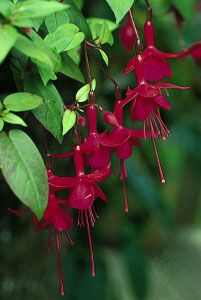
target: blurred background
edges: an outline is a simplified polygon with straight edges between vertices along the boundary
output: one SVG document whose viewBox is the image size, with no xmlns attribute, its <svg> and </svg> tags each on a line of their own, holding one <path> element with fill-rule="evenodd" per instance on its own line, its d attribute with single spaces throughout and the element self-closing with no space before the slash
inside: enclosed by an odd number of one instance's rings
<svg viewBox="0 0 201 300">
<path fill-rule="evenodd" d="M 97 200 L 95 205 L 100 218 L 96 223 L 95 228 L 91 230 L 94 247 L 97 274 L 95 278 L 90 277 L 90 265 L 86 230 L 75 227 L 70 233 L 75 243 L 74 247 L 69 246 L 66 252 L 62 251 L 62 260 L 65 288 L 64 300 L 80 300 L 87 299 L 100 300 L 197 300 L 201 299 L 201 129 L 201 70 L 191 58 L 171 61 L 174 77 L 170 80 L 175 84 L 192 87 L 191 91 L 170 91 L 171 111 L 162 115 L 171 132 L 170 138 L 164 142 L 158 140 L 158 148 L 167 183 L 161 186 L 152 146 L 149 140 L 143 142 L 143 147 L 134 149 L 132 157 L 127 161 L 128 176 L 127 185 L 130 209 L 128 215 L 124 213 L 122 188 L 119 178 L 114 175 L 102 185 L 110 201 L 109 205 Z M 0 283 L 0 300 L 41 300 L 60 299 L 56 259 L 54 248 L 49 255 L 46 250 L 47 233 L 37 234 L 34 230 L 31 220 L 31 212 L 19 217 L 9 214 L 7 207 L 16 209 L 21 207 L 19 202 L 9 189 L 1 174 L 0 177 Z M 152 1 L 156 31 L 156 40 L 158 48 L 164 51 L 173 53 L 184 49 L 194 42 L 201 40 L 201 9 L 197 0 L 197 10 L 193 11 L 192 20 L 184 21 L 178 11 L 167 12 L 166 1 Z M 134 73 L 124 77 L 122 73 L 127 62 L 132 55 L 126 53 L 119 42 L 119 28 L 114 32 L 115 42 L 113 47 L 103 47 L 109 57 L 111 74 L 119 84 L 124 94 L 128 84 L 132 89 L 136 83 Z M 97 81 L 97 102 L 107 109 L 111 109 L 114 102 L 114 90 L 112 85 L 100 70 L 91 55 L 92 72 Z M 114 20 L 114 16 L 105 2 L 100 0 L 92 1 L 87 0 L 84 9 L 84 15 Z M 16 90 L 7 61 L 0 67 L 0 87 L 1 97 Z M 62 76 L 58 76 L 56 84 L 66 103 L 71 99 L 80 85 Z M 30 134 L 43 154 L 43 131 L 41 126 L 30 114 L 28 120 Z M 145 20 L 145 8 L 142 1 L 136 5 L 135 18 L 141 38 L 143 35 L 143 24 Z M 50 137 L 51 152 L 66 152 L 69 148 L 69 135 L 61 146 Z M 55 162 L 55 168 L 59 175 L 71 172 L 71 166 L 68 160 Z M 127 117 L 129 124 L 129 113 Z"/>
</svg>

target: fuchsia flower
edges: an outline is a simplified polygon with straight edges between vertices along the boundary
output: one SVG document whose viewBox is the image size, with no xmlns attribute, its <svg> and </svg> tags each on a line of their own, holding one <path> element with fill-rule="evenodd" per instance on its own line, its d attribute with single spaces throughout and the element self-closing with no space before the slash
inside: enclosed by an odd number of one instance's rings
<svg viewBox="0 0 201 300">
<path fill-rule="evenodd" d="M 201 66 L 201 42 L 197 42 L 193 44 L 188 48 L 189 49 L 184 50 L 179 53 L 178 57 L 181 58 L 185 57 L 189 55 L 193 58 L 198 66 Z"/>
<path fill-rule="evenodd" d="M 134 47 L 137 36 L 135 31 L 133 27 L 132 20 L 130 15 L 128 12 L 127 17 L 127 19 L 125 23 L 121 26 L 119 34 L 119 38 L 122 45 L 128 53 L 130 53 Z"/>
<path fill-rule="evenodd" d="M 67 203 L 70 208 L 78 209 L 78 224 L 81 228 L 86 225 L 88 234 L 91 264 L 92 272 L 92 276 L 95 276 L 95 269 L 94 262 L 93 251 L 90 232 L 90 224 L 93 228 L 94 226 L 97 215 L 93 205 L 95 200 L 99 198 L 107 202 L 108 200 L 103 192 L 97 184 L 97 183 L 109 177 L 111 173 L 110 168 L 110 164 L 103 168 L 86 175 L 84 167 L 83 150 L 79 144 L 78 146 L 74 147 L 73 154 L 76 176 L 72 177 L 67 177 L 49 176 L 49 185 L 57 190 L 61 190 L 66 188 L 70 188 L 70 194 Z"/>
<path fill-rule="evenodd" d="M 102 143 L 102 135 L 98 133 L 97 128 L 97 106 L 92 104 L 87 107 L 88 127 L 88 135 L 82 145 L 81 145 L 83 153 L 85 153 L 87 157 L 87 164 L 91 166 L 93 168 L 100 168 L 106 166 L 110 162 L 111 152 L 109 148 L 103 146 Z"/>
<path fill-rule="evenodd" d="M 153 85 L 148 83 L 146 80 L 143 58 L 140 54 L 135 57 L 135 72 L 137 81 L 137 85 L 134 90 L 128 88 L 126 98 L 122 100 L 122 102 L 118 109 L 119 111 L 127 104 L 132 101 L 130 110 L 131 120 L 133 121 L 137 120 L 139 121 L 143 121 L 144 125 L 144 132 L 146 132 L 146 124 L 148 120 L 149 128 L 152 134 L 152 140 L 160 174 L 162 183 L 165 183 L 165 179 L 162 170 L 158 155 L 154 138 L 156 132 L 161 135 L 163 139 L 166 139 L 169 135 L 170 132 L 163 122 L 161 118 L 160 112 L 160 108 L 163 108 L 167 110 L 171 110 L 171 107 L 165 96 L 162 94 L 161 89 L 166 89 L 170 88 L 184 90 L 191 88 L 189 87 L 182 87 L 169 83 L 160 83 Z"/>
<path fill-rule="evenodd" d="M 172 58 L 178 58 L 178 54 L 172 54 L 163 52 L 159 50 L 155 47 L 154 32 L 154 26 L 153 21 L 149 20 L 145 22 L 144 27 L 144 34 L 146 43 L 146 47 L 145 49 L 141 54 L 145 75 L 146 80 L 151 81 L 158 81 L 166 77 L 171 77 L 172 75 L 172 71 L 168 62 L 167 59 Z M 134 57 L 130 59 L 125 69 L 124 74 L 125 75 L 136 69 L 136 64 L 138 64 L 138 60 L 137 56 L 134 56 Z"/>
<path fill-rule="evenodd" d="M 41 220 L 39 221 L 35 215 L 33 217 L 33 224 L 36 231 L 40 231 L 48 229 L 48 253 L 51 249 L 51 242 L 52 228 L 54 232 L 55 245 L 56 249 L 58 269 L 60 288 L 60 293 L 63 297 L 64 293 L 64 288 L 62 270 L 61 263 L 60 250 L 61 248 L 66 249 L 66 245 L 64 239 L 71 245 L 74 245 L 67 230 L 73 227 L 73 219 L 71 216 L 62 206 L 64 206 L 64 202 L 56 197 L 55 192 L 56 189 L 50 188 L 47 207 Z M 21 210 L 14 210 L 8 209 L 13 213 L 19 216 L 29 210 L 29 208 L 25 208 Z M 48 170 L 48 174 L 53 178 L 54 176 L 52 172 Z"/>
</svg>

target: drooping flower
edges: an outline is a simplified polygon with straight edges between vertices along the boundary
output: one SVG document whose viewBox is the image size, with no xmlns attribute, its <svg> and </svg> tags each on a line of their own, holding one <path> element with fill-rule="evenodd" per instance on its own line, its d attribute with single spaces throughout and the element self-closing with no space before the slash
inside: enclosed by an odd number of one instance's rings
<svg viewBox="0 0 201 300">
<path fill-rule="evenodd" d="M 144 50 L 141 54 L 142 60 L 144 67 L 145 76 L 146 80 L 151 81 L 158 81 L 164 78 L 172 76 L 172 72 L 171 68 L 167 59 L 174 58 L 178 58 L 178 54 L 172 54 L 164 52 L 161 51 L 156 48 L 155 43 L 154 25 L 152 21 L 151 20 L 147 20 L 144 25 L 144 35 L 146 43 L 146 46 Z M 125 75 L 136 69 L 136 64 L 138 64 L 137 60 L 138 60 L 137 56 L 135 56 L 129 60 L 124 72 L 124 76 Z"/>
<path fill-rule="evenodd" d="M 181 58 L 188 56 L 191 56 L 195 61 L 198 66 L 201 66 L 201 42 L 195 42 L 197 43 L 193 43 L 188 49 L 184 50 L 183 50 L 179 53 L 178 57 Z"/>
<path fill-rule="evenodd" d="M 128 12 L 126 22 L 121 26 L 119 34 L 119 38 L 122 45 L 128 53 L 130 53 L 134 47 L 137 36 L 135 31 L 133 27 L 132 20 L 130 15 Z"/>
<path fill-rule="evenodd" d="M 48 253 L 51 249 L 52 230 L 54 234 L 55 245 L 57 258 L 58 272 L 59 275 L 60 293 L 63 297 L 64 294 L 64 288 L 62 270 L 61 263 L 60 250 L 61 248 L 66 249 L 65 239 L 71 246 L 73 243 L 68 232 L 69 229 L 73 227 L 73 219 L 71 215 L 61 206 L 64 206 L 64 202 L 56 197 L 54 189 L 50 187 L 47 207 L 40 222 L 34 214 L 32 219 L 35 230 L 38 231 L 48 230 Z M 25 212 L 29 210 L 29 208 L 25 208 L 20 210 L 16 210 L 8 209 L 13 213 L 19 216 Z M 52 172 L 51 171 L 51 176 L 54 176 Z"/>
<path fill-rule="evenodd" d="M 89 174 L 85 173 L 83 152 L 80 144 L 74 147 L 73 154 L 76 176 L 72 177 L 49 176 L 49 183 L 51 187 L 57 190 L 61 190 L 66 188 L 70 188 L 70 194 L 67 203 L 69 207 L 78 210 L 78 224 L 81 228 L 86 225 L 87 229 L 89 245 L 91 265 L 91 270 L 92 276 L 95 276 L 95 271 L 93 250 L 90 231 L 90 224 L 93 228 L 97 215 L 93 205 L 95 200 L 99 198 L 107 202 L 106 196 L 97 184 L 97 183 L 109 177 L 111 173 L 110 168 L 110 164 Z"/>
<path fill-rule="evenodd" d="M 147 123 L 148 121 L 148 127 L 152 134 L 151 136 L 155 153 L 159 171 L 161 178 L 161 182 L 165 184 L 165 180 L 159 159 L 155 142 L 155 134 L 157 131 L 159 136 L 160 134 L 164 140 L 169 136 L 170 132 L 164 123 L 161 118 L 160 111 L 160 107 L 170 111 L 171 107 L 165 96 L 162 93 L 161 89 L 165 89 L 166 93 L 168 88 L 175 89 L 185 90 L 191 87 L 182 87 L 169 83 L 158 83 L 154 85 L 148 83 L 146 79 L 143 58 L 140 54 L 135 57 L 135 72 L 137 81 L 137 85 L 133 90 L 128 87 L 126 98 L 122 100 L 121 104 L 118 109 L 119 111 L 124 107 L 130 102 L 132 101 L 130 110 L 131 120 L 133 121 L 137 120 L 143 122 L 144 132 L 146 132 Z"/>
</svg>

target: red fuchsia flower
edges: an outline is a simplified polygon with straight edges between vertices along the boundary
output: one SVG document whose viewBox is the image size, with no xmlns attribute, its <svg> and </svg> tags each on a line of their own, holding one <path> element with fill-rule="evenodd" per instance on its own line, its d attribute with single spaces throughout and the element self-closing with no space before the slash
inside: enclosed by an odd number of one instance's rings
<svg viewBox="0 0 201 300">
<path fill-rule="evenodd" d="M 157 49 L 155 45 L 154 30 L 154 25 L 152 21 L 151 20 L 147 20 L 144 25 L 144 33 L 146 44 L 146 46 L 145 50 L 141 53 L 143 65 L 144 65 L 145 76 L 146 80 L 151 81 L 158 81 L 166 77 L 171 77 L 172 75 L 172 71 L 168 62 L 167 59 L 174 58 L 178 58 L 178 54 L 172 54 L 163 52 Z M 126 75 L 132 71 L 135 70 L 137 62 L 135 62 L 139 59 L 135 55 L 134 57 L 130 59 L 125 69 L 124 74 L 125 75 Z"/>
<path fill-rule="evenodd" d="M 102 135 L 98 133 L 97 128 L 97 108 L 95 104 L 92 104 L 87 107 L 88 127 L 88 134 L 85 140 L 81 146 L 83 153 L 85 153 L 87 158 L 87 164 L 91 166 L 93 168 L 101 168 L 105 166 L 110 162 L 111 152 L 109 148 L 103 146 L 101 142 Z"/>
<path fill-rule="evenodd" d="M 182 58 L 187 56 L 191 56 L 195 61 L 198 66 L 201 66 L 201 42 L 197 42 L 193 44 L 189 47 L 189 48 L 180 52 L 178 56 L 180 58 Z"/>
<path fill-rule="evenodd" d="M 123 185 L 124 197 L 124 202 L 125 212 L 128 212 L 128 202 L 126 190 L 125 180 L 128 176 L 125 164 L 125 162 L 132 154 L 133 146 L 141 146 L 139 138 L 145 138 L 146 136 L 150 136 L 150 132 L 146 132 L 146 134 L 143 130 L 139 130 L 129 129 L 123 126 L 123 109 L 121 100 L 117 100 L 115 103 L 114 113 L 108 112 L 104 112 L 103 117 L 106 123 L 113 127 L 110 133 L 104 133 L 102 136 L 102 143 L 105 147 L 109 147 L 116 153 L 118 161 L 120 162 L 120 178 Z"/>
<path fill-rule="evenodd" d="M 93 205 L 95 200 L 98 198 L 102 199 L 104 201 L 108 201 L 104 193 L 97 184 L 97 183 L 109 177 L 111 173 L 110 168 L 110 164 L 103 168 L 95 171 L 89 174 L 85 173 L 83 153 L 82 149 L 80 145 L 74 147 L 73 154 L 76 176 L 72 177 L 67 177 L 49 176 L 49 182 L 50 186 L 58 190 L 69 188 L 70 190 L 70 194 L 67 203 L 70 208 L 78 209 L 78 224 L 81 228 L 86 225 L 87 229 L 89 245 L 90 253 L 91 264 L 91 268 L 92 276 L 95 276 L 95 270 L 94 261 L 93 250 L 90 231 L 90 225 L 94 228 L 95 220 L 98 216 Z"/>
<path fill-rule="evenodd" d="M 33 217 L 33 224 L 36 231 L 41 231 L 47 229 L 48 231 L 48 253 L 51 249 L 51 242 L 52 230 L 53 228 L 55 243 L 57 258 L 58 269 L 60 288 L 60 293 L 63 297 L 64 293 L 64 288 L 62 270 L 61 263 L 60 250 L 61 248 L 66 249 L 66 245 L 64 239 L 71 245 L 73 245 L 73 243 L 68 232 L 69 229 L 73 227 L 73 219 L 69 213 L 63 208 L 64 202 L 56 197 L 55 192 L 56 189 L 50 188 L 47 207 L 41 220 L 39 221 L 35 215 Z M 19 216 L 29 210 L 29 208 L 25 208 L 21 210 L 14 210 L 8 209 L 13 213 Z M 54 177 L 53 173 L 50 171 L 48 171 L 51 177 Z"/>
<path fill-rule="evenodd" d="M 143 58 L 140 54 L 135 57 L 135 72 L 137 81 L 137 85 L 134 90 L 128 88 L 126 98 L 122 100 L 121 104 L 117 110 L 121 110 L 125 105 L 132 101 L 130 110 L 131 120 L 133 121 L 135 120 L 142 121 L 144 125 L 144 132 L 146 132 L 147 121 L 148 122 L 149 130 L 151 131 L 152 135 L 151 135 L 155 152 L 162 183 L 165 183 L 165 179 L 162 170 L 157 151 L 154 136 L 157 131 L 161 135 L 164 140 L 169 136 L 169 131 L 163 122 L 161 118 L 160 111 L 160 107 L 170 111 L 171 107 L 165 96 L 162 94 L 161 89 L 165 89 L 167 94 L 167 88 L 185 90 L 191 87 L 182 87 L 169 83 L 159 83 L 154 85 L 150 84 L 146 81 Z"/>
<path fill-rule="evenodd" d="M 119 34 L 119 38 L 122 45 L 128 53 L 130 53 L 134 47 L 137 36 L 135 31 L 133 27 L 132 20 L 130 15 L 128 12 L 127 17 L 127 19 L 125 23 L 121 26 Z"/>
</svg>

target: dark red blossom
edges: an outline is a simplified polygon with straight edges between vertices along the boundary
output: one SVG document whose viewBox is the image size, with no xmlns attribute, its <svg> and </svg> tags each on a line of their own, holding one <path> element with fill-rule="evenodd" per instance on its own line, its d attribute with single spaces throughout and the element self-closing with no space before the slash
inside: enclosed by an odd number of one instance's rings
<svg viewBox="0 0 201 300">
<path fill-rule="evenodd" d="M 127 17 L 127 19 L 125 23 L 121 26 L 119 34 L 119 38 L 122 45 L 129 54 L 132 50 L 133 50 L 137 36 L 135 31 L 133 27 L 132 20 L 130 15 L 128 12 Z"/>
<path fill-rule="evenodd" d="M 67 203 L 69 207 L 78 210 L 78 224 L 81 228 L 86 225 L 88 234 L 91 264 L 92 271 L 91 269 L 92 276 L 95 276 L 95 271 L 93 251 L 92 242 L 91 243 L 90 225 L 94 227 L 95 220 L 97 217 L 97 215 L 93 205 L 95 200 L 98 198 L 102 199 L 104 201 L 108 201 L 104 193 L 97 184 L 97 182 L 100 182 L 109 177 L 111 173 L 110 168 L 110 164 L 89 174 L 85 174 L 83 151 L 80 144 L 74 147 L 73 154 L 76 176 L 72 177 L 61 177 L 53 175 L 49 177 L 49 183 L 51 187 L 57 190 L 61 190 L 66 188 L 70 188 L 70 194 Z"/>
<path fill-rule="evenodd" d="M 155 43 L 154 30 L 154 26 L 153 22 L 149 20 L 145 22 L 144 27 L 144 33 L 146 44 L 146 46 L 144 50 L 141 54 L 145 75 L 146 80 L 151 81 L 158 81 L 166 77 L 171 77 L 172 75 L 172 71 L 168 62 L 167 59 L 172 58 L 176 58 L 179 56 L 176 54 L 172 54 L 164 52 L 161 51 L 156 48 Z M 138 60 L 137 56 L 134 56 L 134 57 L 130 59 L 125 69 L 124 74 L 125 75 L 136 69 L 136 64 L 138 64 Z"/>
<path fill-rule="evenodd" d="M 201 66 L 201 42 L 197 42 L 193 44 L 188 48 L 189 49 L 184 50 L 179 53 L 179 58 L 182 58 L 190 55 L 195 61 L 197 65 Z"/>
</svg>

